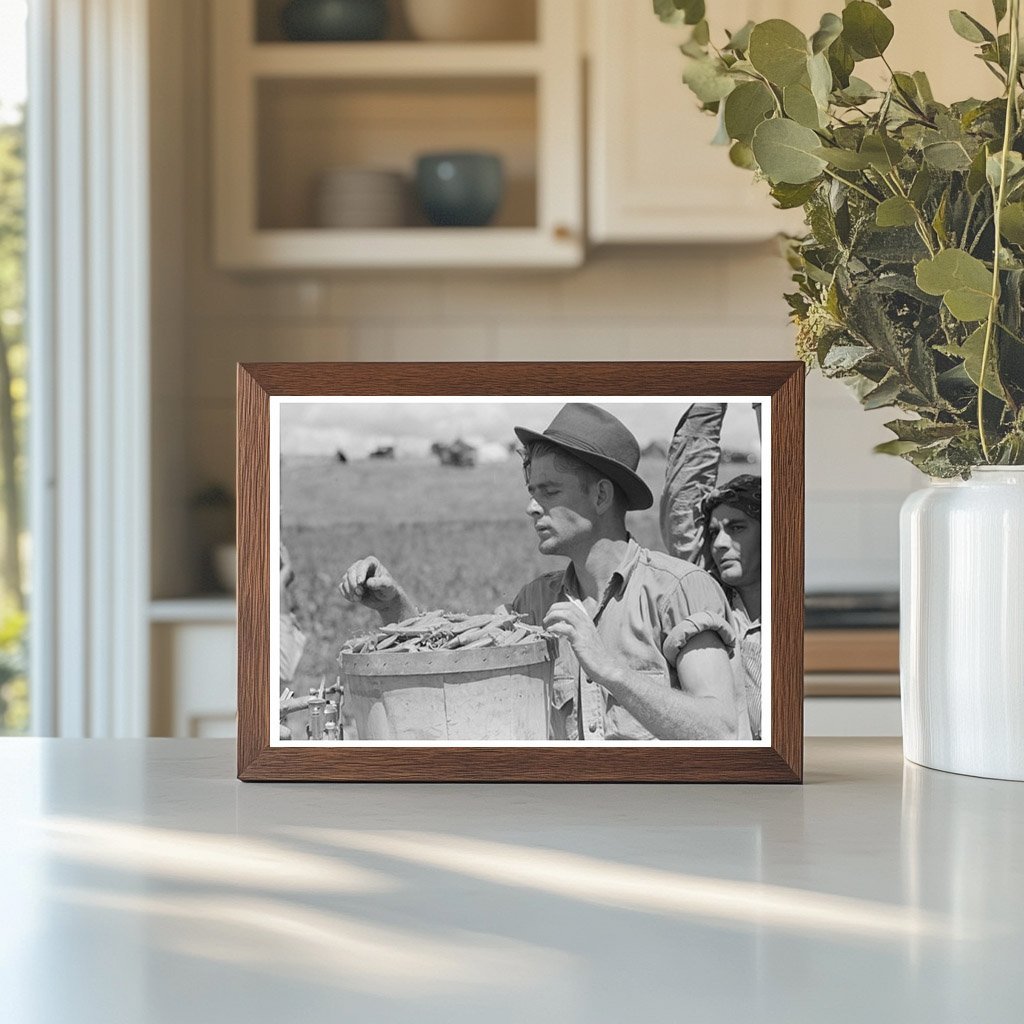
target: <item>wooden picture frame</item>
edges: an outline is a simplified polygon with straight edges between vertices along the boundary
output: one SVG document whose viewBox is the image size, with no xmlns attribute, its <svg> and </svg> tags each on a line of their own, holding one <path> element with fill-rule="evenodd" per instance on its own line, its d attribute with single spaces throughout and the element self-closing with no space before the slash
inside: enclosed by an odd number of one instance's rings
<svg viewBox="0 0 1024 1024">
<path fill-rule="evenodd" d="M 244 781 L 686 782 L 801 783 L 803 758 L 804 366 L 797 361 L 778 362 L 416 363 L 295 363 L 239 364 L 237 372 L 238 618 L 238 778 Z M 454 403 L 464 396 L 513 396 L 609 397 L 679 396 L 680 407 L 695 395 L 749 396 L 766 400 L 770 413 L 763 449 L 771 459 L 770 520 L 770 738 L 761 745 L 664 745 L 657 741 L 625 746 L 582 743 L 554 746 L 415 745 L 363 746 L 358 743 L 287 747 L 271 744 L 271 516 L 280 512 L 271 508 L 271 399 L 277 396 L 451 396 Z"/>
</svg>

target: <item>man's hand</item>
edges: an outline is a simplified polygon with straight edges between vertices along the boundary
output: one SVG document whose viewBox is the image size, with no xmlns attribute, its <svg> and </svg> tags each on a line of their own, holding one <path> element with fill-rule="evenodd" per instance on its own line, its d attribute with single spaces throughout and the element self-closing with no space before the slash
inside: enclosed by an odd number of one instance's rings
<svg viewBox="0 0 1024 1024">
<path fill-rule="evenodd" d="M 393 603 L 399 597 L 400 589 L 387 568 L 374 556 L 369 556 L 354 563 L 347 569 L 339 586 L 342 596 L 354 603 L 360 603 L 374 610 L 381 611 Z"/>
<path fill-rule="evenodd" d="M 569 601 L 553 603 L 543 621 L 544 627 L 550 632 L 568 640 L 581 667 L 589 679 L 601 685 L 607 685 L 608 680 L 614 681 L 619 675 L 618 666 L 599 635 L 595 624 L 583 606 Z"/>
<path fill-rule="evenodd" d="M 373 555 L 353 563 L 346 571 L 339 586 L 342 596 L 354 603 L 360 603 L 369 608 L 379 612 L 384 623 L 400 621 L 417 614 L 415 604 L 394 579 L 388 569 Z"/>
</svg>

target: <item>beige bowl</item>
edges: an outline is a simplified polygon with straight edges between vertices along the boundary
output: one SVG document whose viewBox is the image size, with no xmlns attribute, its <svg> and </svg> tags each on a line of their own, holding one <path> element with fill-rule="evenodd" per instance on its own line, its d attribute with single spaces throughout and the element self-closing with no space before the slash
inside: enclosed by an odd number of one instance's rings
<svg viewBox="0 0 1024 1024">
<path fill-rule="evenodd" d="M 316 197 L 316 222 L 319 227 L 358 229 L 395 228 L 403 226 L 407 218 L 408 186 L 406 179 L 400 173 L 363 168 L 338 168 L 326 172 L 321 176 Z"/>
<path fill-rule="evenodd" d="M 533 0 L 404 0 L 404 7 L 408 23 L 414 35 L 423 41 L 473 41 L 528 40 L 536 37 L 535 18 L 535 5 Z"/>
</svg>

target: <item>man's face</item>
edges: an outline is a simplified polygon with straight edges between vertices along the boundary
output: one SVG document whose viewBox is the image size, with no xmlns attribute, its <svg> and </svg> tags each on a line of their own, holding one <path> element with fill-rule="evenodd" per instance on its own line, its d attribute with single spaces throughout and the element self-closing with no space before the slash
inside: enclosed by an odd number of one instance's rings
<svg viewBox="0 0 1024 1024">
<path fill-rule="evenodd" d="M 597 513 L 594 497 L 578 473 L 558 466 L 559 457 L 551 452 L 534 457 L 530 462 L 527 485 L 530 497 L 527 509 L 539 538 L 539 549 L 543 554 L 571 556 L 580 541 L 590 536 Z"/>
<path fill-rule="evenodd" d="M 713 559 L 723 582 L 735 588 L 759 582 L 761 567 L 761 524 L 736 506 L 723 504 L 715 507 L 711 515 L 710 526 L 711 550 Z"/>
</svg>

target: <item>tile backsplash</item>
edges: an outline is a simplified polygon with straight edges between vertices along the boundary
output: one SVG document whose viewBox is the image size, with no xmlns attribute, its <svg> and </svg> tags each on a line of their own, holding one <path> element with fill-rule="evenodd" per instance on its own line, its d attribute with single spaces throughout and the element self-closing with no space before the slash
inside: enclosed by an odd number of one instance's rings
<svg viewBox="0 0 1024 1024">
<path fill-rule="evenodd" d="M 236 360 L 502 360 L 792 359 L 793 335 L 782 296 L 788 285 L 788 269 L 773 244 L 610 248 L 591 251 L 584 266 L 575 271 L 499 272 L 432 271 L 328 274 L 227 274 L 211 266 L 208 41 L 206 0 L 187 0 L 180 4 L 155 5 L 168 46 L 155 49 L 154 60 L 168 54 L 156 82 L 154 137 L 160 157 L 153 165 L 155 343 L 153 391 L 158 470 L 155 475 L 154 512 L 158 542 L 157 593 L 178 593 L 189 572 L 174 555 L 189 533 L 186 495 L 209 482 L 231 482 L 234 474 L 234 393 Z M 812 589 L 895 587 L 897 580 L 898 511 L 902 498 L 922 480 L 908 464 L 871 453 L 872 446 L 885 438 L 886 410 L 867 415 L 841 385 L 812 376 L 807 381 L 807 584 Z"/>
<path fill-rule="evenodd" d="M 184 378 L 186 460 L 197 486 L 212 480 L 230 480 L 233 472 L 234 362 L 249 360 L 509 360 L 792 359 L 792 331 L 781 296 L 787 286 L 788 270 L 771 243 L 760 246 L 625 249 L 595 253 L 584 267 L 572 272 L 390 272 L 308 277 L 237 277 L 214 272 L 203 259 L 190 260 L 185 289 L 185 333 L 189 371 Z M 867 415 L 841 385 L 810 376 L 807 383 L 807 583 L 809 589 L 896 587 L 898 579 L 898 509 L 905 495 L 919 483 L 915 470 L 896 459 L 871 454 L 872 445 L 885 438 L 886 411 Z"/>
</svg>

